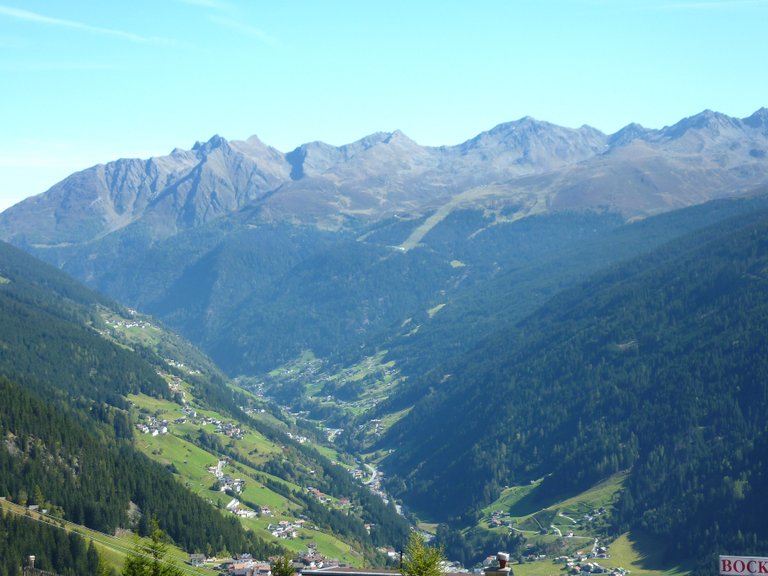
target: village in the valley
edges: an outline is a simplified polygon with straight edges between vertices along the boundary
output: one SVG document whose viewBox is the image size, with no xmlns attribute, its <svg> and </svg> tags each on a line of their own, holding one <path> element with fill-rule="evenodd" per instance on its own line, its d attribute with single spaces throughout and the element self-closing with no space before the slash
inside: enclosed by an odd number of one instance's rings
<svg viewBox="0 0 768 576">
<path fill-rule="evenodd" d="M 558 514 L 573 523 L 573 529 L 562 529 L 554 525 L 547 527 L 539 525 L 540 531 L 531 533 L 539 536 L 551 533 L 565 542 L 583 540 L 589 542 L 586 547 L 568 546 L 564 548 L 574 550 L 570 554 L 555 556 L 532 552 L 534 547 L 530 543 L 520 559 L 527 564 L 544 562 L 553 563 L 559 573 L 573 575 L 603 574 L 613 576 L 626 576 L 629 572 L 622 568 L 606 568 L 599 561 L 610 558 L 608 547 L 592 536 L 575 535 L 574 530 L 588 525 L 607 511 L 603 508 L 597 508 L 577 519 Z M 190 424 L 212 428 L 214 432 L 236 441 L 243 439 L 245 432 L 239 423 L 200 414 L 186 400 L 182 378 L 174 374 L 159 372 L 168 382 L 170 391 L 177 396 L 183 415 L 170 421 L 148 413 L 140 414 L 136 427 L 141 433 L 156 436 L 168 434 L 175 424 Z M 241 497 L 247 481 L 232 474 L 235 469 L 228 457 L 222 457 L 206 469 L 213 479 L 212 488 L 227 494 L 230 498 L 223 509 L 240 518 L 273 518 L 278 514 L 267 505 L 248 506 L 242 502 Z M 188 562 L 194 566 L 213 566 L 227 574 L 242 576 L 269 576 L 271 562 L 253 558 L 250 554 L 244 553 L 228 559 L 207 558 L 200 554 L 192 554 Z M 318 528 L 304 518 L 276 519 L 264 527 L 273 538 L 296 541 L 305 530 L 305 537 Z M 294 566 L 297 572 L 304 570 L 329 570 L 342 564 L 338 561 L 326 557 L 318 551 L 316 543 L 309 541 L 305 552 L 294 556 Z M 348 472 L 370 490 L 386 501 L 388 497 L 382 486 L 383 474 L 369 463 L 359 463 Z M 524 533 L 504 510 L 494 510 L 485 520 L 490 529 L 506 528 L 511 532 Z M 320 503 L 343 510 L 352 506 L 349 498 L 329 496 L 313 486 L 307 486 L 303 489 Z M 455 563 L 448 562 L 442 567 L 445 573 L 467 573 L 472 572 Z M 382 424 L 379 419 L 360 425 L 370 433 L 379 435 Z M 379 550 L 392 563 L 398 562 L 399 552 L 389 546 Z M 300 445 L 312 442 L 307 436 L 294 432 L 287 432 L 288 437 Z M 325 428 L 327 441 L 333 442 L 344 430 L 337 428 Z M 489 556 L 474 572 L 480 573 L 496 561 L 495 556 Z M 173 368 L 189 371 L 183 364 L 169 361 Z M 256 415 L 257 409 L 243 407 L 244 412 L 252 416 Z M 425 533 L 426 539 L 432 539 L 431 535 Z M 136 321 L 138 327 L 146 328 Z M 372 526 L 366 525 L 366 529 L 371 530 Z"/>
</svg>

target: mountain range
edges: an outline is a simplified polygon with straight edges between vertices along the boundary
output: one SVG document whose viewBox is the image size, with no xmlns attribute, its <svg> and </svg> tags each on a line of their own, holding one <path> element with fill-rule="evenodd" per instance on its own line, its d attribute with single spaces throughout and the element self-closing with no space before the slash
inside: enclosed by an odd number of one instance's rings
<svg viewBox="0 0 768 576">
<path fill-rule="evenodd" d="M 268 394 L 290 408 L 306 426 L 333 429 L 334 449 L 369 459 L 387 473 L 390 489 L 412 512 L 442 525 L 443 542 L 462 542 L 462 558 L 475 560 L 494 546 L 500 532 L 477 528 L 483 511 L 527 485 L 533 507 L 571 498 L 609 478 L 622 477 L 602 538 L 629 530 L 659 537 L 668 563 L 676 564 L 717 550 L 753 554 L 768 540 L 768 529 L 754 512 L 766 492 L 764 419 L 767 412 L 763 361 L 768 180 L 768 109 L 740 119 L 708 110 L 657 131 L 632 124 L 609 136 L 587 125 L 574 130 L 527 118 L 498 126 L 456 146 L 422 147 L 399 132 L 374 134 L 340 148 L 316 141 L 284 154 L 254 138 L 230 142 L 219 136 L 161 158 L 119 160 L 85 170 L 0 214 L 0 236 L 124 305 L 149 313 L 199 346 L 246 391 Z M 268 472 L 305 479 L 317 457 L 290 450 L 291 458 L 269 457 Z M 203 388 L 209 398 L 222 389 L 232 405 L 232 389 L 221 374 Z M 400 537 L 403 532 L 388 509 L 380 512 Z M 301 472 L 292 471 L 291 457 L 302 463 Z M 121 407 L 121 393 L 108 398 Z"/>
<path fill-rule="evenodd" d="M 22 202 L 1 214 L 0 228 L 4 240 L 41 247 L 90 242 L 140 222 L 153 239 L 164 238 L 248 208 L 260 222 L 288 221 L 333 229 L 395 216 L 442 212 L 470 205 L 498 212 L 501 219 L 560 210 L 600 209 L 614 211 L 626 217 L 642 216 L 746 191 L 765 182 L 768 145 L 768 111 L 764 108 L 741 120 L 708 110 L 660 130 L 646 129 L 634 123 L 609 136 L 587 125 L 573 130 L 527 117 L 498 126 L 456 146 L 422 147 L 400 132 L 374 134 L 339 148 L 320 142 L 307 143 L 285 154 L 252 137 L 244 141 L 229 141 L 219 136 L 163 157 L 118 160 L 73 174 L 43 194 Z"/>
<path fill-rule="evenodd" d="M 339 148 L 315 141 L 284 154 L 254 138 L 230 142 L 219 136 L 161 158 L 118 160 L 73 174 L 45 193 L 22 202 L 0 214 L 0 239 L 16 244 L 123 303 L 151 313 L 199 345 L 231 375 L 260 373 L 311 349 L 325 357 L 364 345 L 420 310 L 430 309 L 471 285 L 482 284 L 509 267 L 542 260 L 539 249 L 554 253 L 580 243 L 573 237 L 708 200 L 746 195 L 768 183 L 768 110 L 762 109 L 741 120 L 708 110 L 657 131 L 632 124 L 610 136 L 589 127 L 571 129 L 527 118 L 497 126 L 457 146 L 421 147 L 401 133 L 378 133 Z M 521 257 L 516 246 L 523 228 L 549 231 Z M 549 227 L 559 218 L 573 223 Z M 587 225 L 582 215 L 595 214 Z"/>
</svg>

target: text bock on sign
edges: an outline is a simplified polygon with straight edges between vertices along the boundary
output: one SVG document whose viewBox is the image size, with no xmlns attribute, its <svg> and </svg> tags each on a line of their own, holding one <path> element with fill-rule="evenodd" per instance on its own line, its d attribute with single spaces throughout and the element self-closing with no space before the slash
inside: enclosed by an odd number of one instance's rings
<svg viewBox="0 0 768 576">
<path fill-rule="evenodd" d="M 768 557 L 729 556 L 719 556 L 719 572 L 721 576 L 737 576 L 760 575 L 768 575 Z"/>
</svg>

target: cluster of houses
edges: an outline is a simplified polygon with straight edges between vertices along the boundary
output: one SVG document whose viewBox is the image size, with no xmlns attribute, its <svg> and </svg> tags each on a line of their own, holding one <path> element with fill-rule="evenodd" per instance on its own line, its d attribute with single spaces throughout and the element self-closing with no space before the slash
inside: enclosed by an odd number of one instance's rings
<svg viewBox="0 0 768 576">
<path fill-rule="evenodd" d="M 309 438 L 305 436 L 297 434 L 295 434 L 291 432 L 287 432 L 287 436 L 291 439 L 299 443 L 300 444 L 304 444 L 309 442 Z"/>
<path fill-rule="evenodd" d="M 333 498 L 325 494 L 318 489 L 313 487 L 306 488 L 308 493 L 316 498 L 319 502 L 330 505 L 334 503 Z M 336 507 L 344 509 L 352 506 L 350 499 L 346 497 L 339 497 L 336 503 Z"/>
<path fill-rule="evenodd" d="M 181 409 L 189 418 L 194 419 L 192 423 L 202 425 L 210 424 L 216 427 L 215 431 L 225 435 L 230 438 L 239 440 L 243 438 L 244 432 L 235 422 L 225 421 L 210 417 L 203 417 L 197 420 L 197 412 L 186 405 Z M 136 428 L 142 433 L 155 436 L 169 433 L 169 424 L 168 420 L 160 420 L 154 417 L 149 418 L 136 424 Z M 187 419 L 182 417 L 174 420 L 173 423 L 182 424 L 186 423 Z"/>
<path fill-rule="evenodd" d="M 255 395 L 260 397 L 264 397 L 264 382 L 260 381 L 255 383 L 249 383 L 241 382 L 239 383 L 242 388 L 251 392 Z"/>
<path fill-rule="evenodd" d="M 338 564 L 337 561 L 327 559 L 327 558 L 318 552 L 316 543 L 312 542 L 307 544 L 307 550 L 294 565 L 299 571 L 306 568 L 313 569 L 322 568 L 329 564 Z"/>
<path fill-rule="evenodd" d="M 270 523 L 267 527 L 267 530 L 271 533 L 273 537 L 284 539 L 294 539 L 298 538 L 299 530 L 304 527 L 305 520 L 295 520 L 291 521 L 283 520 L 275 524 Z"/>
<path fill-rule="evenodd" d="M 394 563 L 398 561 L 400 556 L 400 552 L 393 547 L 389 546 L 387 547 L 381 547 L 377 548 L 377 551 L 387 556 L 388 562 Z"/>
<path fill-rule="evenodd" d="M 145 421 L 136 422 L 136 427 L 142 434 L 150 434 L 153 436 L 163 435 L 168 433 L 168 420 L 159 420 L 154 417 L 150 417 Z"/>
<path fill-rule="evenodd" d="M 602 515 L 606 513 L 606 509 L 603 507 L 593 510 L 589 513 L 584 514 L 582 519 L 584 523 L 588 523 L 592 522 L 596 519 Z"/>
<path fill-rule="evenodd" d="M 139 328 L 143 329 L 152 327 L 151 323 L 143 320 L 133 319 L 125 319 L 119 318 L 113 321 L 107 320 L 106 321 L 107 324 L 117 327 L 128 328 Z"/>
<path fill-rule="evenodd" d="M 315 497 L 319 502 L 324 503 L 330 503 L 333 499 L 319 490 L 313 487 L 309 487 L 305 490 L 311 495 Z"/>
<path fill-rule="evenodd" d="M 228 490 L 235 493 L 240 494 L 245 486 L 245 482 L 241 479 L 234 478 L 224 473 L 223 468 L 227 464 L 227 460 L 218 460 L 216 465 L 209 467 L 208 471 L 214 475 L 218 483 L 220 491 L 225 492 Z"/>
<path fill-rule="evenodd" d="M 201 567 L 207 564 L 212 565 L 215 569 L 219 570 L 224 574 L 236 576 L 271 576 L 271 564 L 267 561 L 257 560 L 253 558 L 251 554 L 240 554 L 234 557 L 222 561 L 212 558 L 207 558 L 201 554 L 191 554 L 188 563 L 194 567 Z"/>
<path fill-rule="evenodd" d="M 334 442 L 337 437 L 344 432 L 344 428 L 331 428 L 325 427 L 324 431 L 329 442 Z"/>
<path fill-rule="evenodd" d="M 226 509 L 233 514 L 243 518 L 254 518 L 259 514 L 253 510 L 249 510 L 241 507 L 241 502 L 236 498 L 234 498 L 226 505 Z"/>
<path fill-rule="evenodd" d="M 171 366 L 175 368 L 184 370 L 191 374 L 201 374 L 200 370 L 194 369 L 188 369 L 184 363 L 171 359 L 166 359 L 166 363 Z"/>
<path fill-rule="evenodd" d="M 228 462 L 225 460 L 219 460 L 216 465 L 209 467 L 208 471 L 214 475 L 217 481 L 218 489 L 222 492 L 226 492 L 232 494 L 241 494 L 245 486 L 245 481 L 226 474 L 223 471 L 224 465 Z M 258 516 L 258 512 L 243 508 L 241 502 L 236 498 L 232 498 L 226 506 L 226 510 L 240 517 L 247 518 L 253 518 Z"/>
<path fill-rule="evenodd" d="M 383 425 L 381 419 L 373 419 L 358 425 L 358 430 L 363 431 L 367 431 L 379 437 L 383 431 Z"/>
<path fill-rule="evenodd" d="M 262 414 L 266 413 L 266 411 L 263 407 L 258 409 L 250 407 L 244 406 L 240 406 L 240 409 L 245 413 L 252 416 L 256 414 Z"/>
<path fill-rule="evenodd" d="M 220 492 L 229 492 L 237 494 L 241 494 L 243 489 L 245 485 L 245 481 L 238 478 L 234 478 L 230 476 L 225 474 L 217 478 Z"/>
<path fill-rule="evenodd" d="M 507 525 L 507 527 L 511 527 L 510 520 L 509 522 L 510 515 L 509 513 L 501 510 L 497 510 L 492 512 L 488 521 L 491 528 Z"/>
<path fill-rule="evenodd" d="M 385 491 L 382 486 L 384 478 L 384 474 L 379 471 L 375 471 L 370 480 L 365 482 L 371 492 L 381 498 L 386 505 L 389 501 L 389 496 Z M 397 506 L 398 510 L 399 512 L 399 506 Z"/>
<path fill-rule="evenodd" d="M 206 421 L 215 425 L 216 427 L 216 432 L 223 434 L 230 438 L 240 440 L 244 437 L 244 432 L 235 422 L 225 421 L 223 422 L 213 418 L 207 418 Z"/>
<path fill-rule="evenodd" d="M 271 563 L 277 558 L 271 558 L 267 561 L 254 559 L 251 554 L 240 554 L 223 560 L 215 558 L 207 558 L 202 554 L 190 554 L 188 562 L 191 566 L 198 567 L 209 566 L 223 574 L 238 576 L 271 576 Z M 325 557 L 318 552 L 316 543 L 309 542 L 305 553 L 293 561 L 294 572 L 299 575 L 302 571 L 338 567 L 340 562 Z"/>
<path fill-rule="evenodd" d="M 205 416 L 198 417 L 197 412 L 186 403 L 182 407 L 182 411 L 187 417 L 191 419 L 193 424 L 200 425 L 211 425 L 215 426 L 215 431 L 225 435 L 233 439 L 243 439 L 244 432 L 237 423 L 230 421 L 222 421 L 216 418 Z"/>
<path fill-rule="evenodd" d="M 600 565 L 596 560 L 609 558 L 608 548 L 599 544 L 596 538 L 592 550 L 588 553 L 583 552 L 578 552 L 570 556 L 561 556 L 554 559 L 555 563 L 563 564 L 563 568 L 567 574 L 574 575 L 578 575 L 603 574 L 613 576 L 626 576 L 630 572 L 622 568 L 607 568 Z"/>
<path fill-rule="evenodd" d="M 159 370 L 156 372 L 162 377 L 169 379 L 168 385 L 171 392 L 175 394 L 180 394 L 184 395 L 182 388 L 183 380 L 179 376 L 172 374 L 167 374 Z"/>
<path fill-rule="evenodd" d="M 186 402 L 185 402 L 182 407 L 182 412 L 188 417 L 193 419 L 197 417 L 197 412 Z"/>
<path fill-rule="evenodd" d="M 577 575 L 604 574 L 607 576 L 626 576 L 630 572 L 622 568 L 606 568 L 595 562 L 588 562 L 584 561 L 580 562 L 569 559 L 565 563 L 564 569 L 565 568 L 567 574 L 575 576 Z"/>
</svg>

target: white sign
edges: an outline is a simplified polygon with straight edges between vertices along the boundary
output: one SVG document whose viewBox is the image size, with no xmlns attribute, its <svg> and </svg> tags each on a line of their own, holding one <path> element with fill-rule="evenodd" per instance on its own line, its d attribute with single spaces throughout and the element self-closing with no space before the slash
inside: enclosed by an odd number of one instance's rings
<svg viewBox="0 0 768 576">
<path fill-rule="evenodd" d="M 719 558 L 719 572 L 721 576 L 738 576 L 761 575 L 768 575 L 768 557 L 732 556 L 721 556 Z"/>
</svg>

